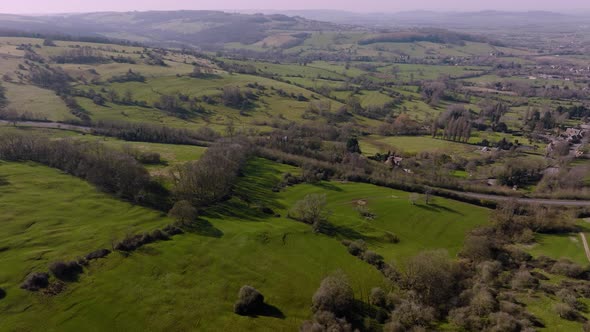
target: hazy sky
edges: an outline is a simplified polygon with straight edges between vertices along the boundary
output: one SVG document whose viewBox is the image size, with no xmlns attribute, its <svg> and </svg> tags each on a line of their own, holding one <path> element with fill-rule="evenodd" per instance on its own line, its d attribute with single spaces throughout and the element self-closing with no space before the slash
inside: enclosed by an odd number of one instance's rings
<svg viewBox="0 0 590 332">
<path fill-rule="evenodd" d="M 549 0 L 410 0 L 300 0 L 202 0 L 59 0 L 0 0 L 0 13 L 48 13 L 71 12 L 110 11 L 152 10 L 201 9 L 222 9 L 229 10 L 276 9 L 280 10 L 295 9 L 335 9 L 368 12 L 373 12 L 413 10 L 479 10 L 486 9 L 509 10 L 550 10 L 569 11 L 581 9 L 590 9 L 590 0 L 563 0 L 559 1 Z"/>
</svg>

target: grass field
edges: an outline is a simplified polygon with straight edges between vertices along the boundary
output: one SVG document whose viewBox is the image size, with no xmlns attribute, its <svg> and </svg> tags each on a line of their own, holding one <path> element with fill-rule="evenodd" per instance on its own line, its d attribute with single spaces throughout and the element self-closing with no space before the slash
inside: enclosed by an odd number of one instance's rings
<svg viewBox="0 0 590 332">
<path fill-rule="evenodd" d="M 440 139 L 435 139 L 429 136 L 394 136 L 388 137 L 375 135 L 371 135 L 363 138 L 360 142 L 361 151 L 367 155 L 373 155 L 378 152 L 381 153 L 385 153 L 389 151 L 395 151 L 413 154 L 424 151 L 440 151 L 462 153 L 475 151 L 478 148 L 464 144 Z"/>
<path fill-rule="evenodd" d="M 21 202 L 33 197 L 46 208 L 39 209 L 43 220 L 59 219 L 51 216 L 60 213 L 59 240 L 51 239 L 58 249 L 49 250 L 43 243 L 33 250 L 24 240 L 38 224 L 31 225 L 24 234 L 21 225 L 28 225 L 40 216 L 15 212 L 10 224 L 17 223 L 1 232 L 15 238 L 0 255 L 1 265 L 11 267 L 1 273 L 0 286 L 7 289 L 8 297 L 0 303 L 0 309 L 5 312 L 2 325 L 9 330 L 33 330 L 40 320 L 62 331 L 115 329 L 132 330 L 142 329 L 219 330 L 245 331 L 254 329 L 273 330 L 294 330 L 309 316 L 311 296 L 325 275 L 340 269 L 349 275 L 357 298 L 366 301 L 370 288 L 383 285 L 383 278 L 377 270 L 348 253 L 339 240 L 343 238 L 365 238 L 372 248 L 385 256 L 388 260 L 406 257 L 426 248 L 447 248 L 453 255 L 460 249 L 464 232 L 486 220 L 487 210 L 441 199 L 431 207 L 411 206 L 405 193 L 369 185 L 329 183 L 297 186 L 275 194 L 269 190 L 285 172 L 297 173 L 298 169 L 257 159 L 250 163 L 244 179 L 237 187 L 236 197 L 249 197 L 248 203 L 236 198 L 208 210 L 196 232 L 175 237 L 172 241 L 161 242 L 146 246 L 128 257 L 116 253 L 99 262 L 91 264 L 77 283 L 71 283 L 63 294 L 52 297 L 29 294 L 16 287 L 30 269 L 44 269 L 50 259 L 75 257 L 91 248 L 108 246 L 110 239 L 121 231 L 160 225 L 168 221 L 151 211 L 117 203 L 77 180 L 45 167 L 19 164 L 3 164 L 0 173 L 7 174 L 10 185 L 4 187 L 0 200 L 5 207 L 22 206 Z M 314 234 L 308 225 L 285 218 L 288 207 L 307 193 L 326 193 L 333 214 L 330 219 L 340 231 L 336 237 Z M 283 314 L 270 317 L 246 318 L 233 314 L 232 308 L 239 286 L 250 284 L 261 290 L 270 305 L 274 306 Z M 365 199 L 378 217 L 369 223 L 355 214 L 353 201 Z M 381 237 L 386 230 L 400 235 L 400 244 L 384 243 Z M 40 194 L 28 185 L 14 186 L 25 179 L 36 183 L 36 188 L 45 186 L 54 188 Z M 277 218 L 259 213 L 261 206 L 270 207 L 283 217 Z M 79 221 L 89 225 L 67 233 L 67 225 L 77 225 Z M 94 211 L 82 219 L 77 216 L 78 208 Z M 39 261 L 28 261 L 29 257 L 38 257 L 43 250 L 50 251 Z M 55 194 L 49 191 L 68 187 L 68 193 Z M 91 239 L 75 242 L 66 240 L 74 236 Z M 47 225 L 43 232 L 58 232 Z M 101 208 L 103 202 L 109 204 L 108 212 Z M 87 199 L 96 204 L 91 209 L 87 204 Z M 76 201 L 76 208 L 66 206 Z"/>
<path fill-rule="evenodd" d="M 99 192 L 88 183 L 50 168 L 33 164 L 8 163 L 2 162 L 0 166 L 0 175 L 5 183 L 0 188 L 0 208 L 3 212 L 0 218 L 0 266 L 0 287 L 5 288 L 8 294 L 7 299 L 0 303 L 1 312 L 18 312 L 26 308 L 34 297 L 17 288 L 23 279 L 31 272 L 46 271 L 48 264 L 56 260 L 74 259 L 97 249 L 111 247 L 111 241 L 122 237 L 129 232 L 148 230 L 168 224 L 172 221 L 157 212 L 119 201 Z"/>
</svg>

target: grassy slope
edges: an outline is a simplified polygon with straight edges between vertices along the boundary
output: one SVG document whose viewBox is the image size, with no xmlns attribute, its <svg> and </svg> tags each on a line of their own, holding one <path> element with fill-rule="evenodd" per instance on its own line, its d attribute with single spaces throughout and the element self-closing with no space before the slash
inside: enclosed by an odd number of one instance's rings
<svg viewBox="0 0 590 332">
<path fill-rule="evenodd" d="M 486 220 L 487 210 L 441 199 L 433 209 L 410 206 L 403 193 L 364 184 L 344 184 L 300 185 L 277 194 L 269 190 L 284 172 L 298 173 L 298 169 L 257 159 L 251 163 L 235 194 L 239 197 L 248 197 L 249 205 L 239 199 L 233 199 L 209 210 L 198 231 L 176 237 L 173 241 L 152 244 L 126 258 L 118 253 L 91 265 L 78 283 L 71 284 L 65 293 L 49 298 L 28 294 L 12 285 L 20 280 L 19 273 L 1 284 L 8 289 L 8 298 L 3 300 L 6 328 L 32 330 L 41 321 L 62 331 L 72 331 L 80 328 L 130 330 L 144 329 L 160 330 L 173 328 L 177 330 L 295 330 L 310 313 L 310 300 L 322 277 L 340 268 L 349 275 L 358 298 L 365 300 L 371 287 L 383 285 L 383 278 L 375 269 L 347 253 L 338 238 L 365 237 L 371 246 L 389 259 L 409 255 L 425 248 L 447 247 L 454 254 L 460 246 L 464 231 Z M 309 226 L 285 218 L 287 208 L 295 201 L 310 192 L 325 192 L 334 214 L 331 219 L 342 231 L 337 239 L 313 233 Z M 237 291 L 242 284 L 250 284 L 260 289 L 267 298 L 267 302 L 282 311 L 284 319 L 273 317 L 245 318 L 232 314 L 232 307 Z M 357 216 L 350 202 L 370 196 L 369 205 L 379 216 L 369 224 Z M 397 245 L 383 243 L 379 238 L 385 229 L 399 234 L 403 241 Z M 278 218 L 262 215 L 259 206 L 269 206 L 284 217 Z M 38 197 L 41 205 L 52 200 L 47 194 Z M 63 222 L 76 222 L 77 217 L 64 215 Z M 6 164 L 17 170 L 31 166 Z M 97 232 L 96 236 L 108 239 L 110 235 Z M 22 188 L 21 196 L 32 189 Z M 52 176 L 41 174 L 43 181 Z M 391 198 L 392 193 L 401 198 Z"/>
<path fill-rule="evenodd" d="M 61 259 L 73 259 L 100 248 L 110 248 L 112 239 L 123 237 L 128 232 L 155 228 L 172 222 L 167 218 L 162 217 L 160 213 L 119 201 L 99 192 L 86 182 L 46 167 L 33 164 L 0 163 L 0 176 L 8 183 L 0 187 L 0 208 L 3 212 L 0 217 L 0 266 L 0 287 L 7 289 L 8 298 L 0 303 L 0 311 L 20 311 L 27 307 L 29 296 L 17 288 L 28 273 L 35 271 L 46 271 L 49 263 Z"/>
</svg>

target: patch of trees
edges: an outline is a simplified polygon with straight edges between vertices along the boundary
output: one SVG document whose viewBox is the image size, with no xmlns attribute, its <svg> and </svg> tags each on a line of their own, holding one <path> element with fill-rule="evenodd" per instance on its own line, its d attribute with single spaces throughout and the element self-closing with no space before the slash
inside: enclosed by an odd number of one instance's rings
<svg viewBox="0 0 590 332">
<path fill-rule="evenodd" d="M 223 88 L 222 99 L 224 105 L 230 107 L 245 110 L 254 107 L 254 101 L 258 100 L 258 96 L 250 91 L 242 92 L 240 88 L 236 86 L 226 86 Z"/>
<path fill-rule="evenodd" d="M 542 172 L 546 166 L 544 162 L 527 158 L 514 158 L 505 163 L 505 164 L 498 172 L 496 176 L 499 182 L 503 185 L 520 187 L 536 183 L 542 178 Z"/>
<path fill-rule="evenodd" d="M 325 194 L 309 194 L 299 201 L 289 210 L 288 217 L 308 224 L 312 225 L 314 232 L 320 233 L 325 232 L 328 226 L 328 219 L 331 213 L 326 207 L 327 202 Z"/>
<path fill-rule="evenodd" d="M 225 199 L 229 197 L 236 180 L 239 175 L 241 170 L 250 154 L 250 147 L 245 143 L 218 142 L 207 149 L 204 155 L 197 161 L 191 162 L 179 167 L 174 173 L 174 187 L 173 192 L 177 201 L 187 201 L 196 206 L 206 206 Z"/>
<path fill-rule="evenodd" d="M 122 240 L 114 244 L 114 249 L 124 252 L 130 252 L 134 251 L 143 246 L 148 244 L 160 241 L 165 241 L 170 240 L 171 236 L 183 233 L 181 229 L 173 225 L 167 225 L 163 230 L 157 229 L 151 232 L 147 232 L 140 234 L 134 234 L 136 235 L 129 234 L 125 236 Z"/>
<path fill-rule="evenodd" d="M 0 109 L 1 109 L 5 108 L 8 104 L 8 99 L 6 96 L 6 89 L 0 82 Z"/>
<path fill-rule="evenodd" d="M 154 51 L 147 53 L 147 57 L 144 62 L 149 65 L 156 66 L 166 67 L 168 66 L 164 60 L 163 56 L 160 54 Z"/>
<path fill-rule="evenodd" d="M 220 137 L 218 133 L 208 127 L 204 127 L 194 130 L 180 129 L 141 123 L 107 122 L 98 122 L 92 129 L 93 133 L 99 135 L 104 136 L 115 137 L 127 141 L 149 142 L 171 144 L 175 144 L 196 145 L 201 146 L 208 144 L 204 142 L 210 142 L 214 141 Z"/>
<path fill-rule="evenodd" d="M 404 31 L 385 33 L 368 37 L 363 39 L 358 42 L 359 45 L 366 45 L 378 43 L 408 43 L 424 41 L 436 43 L 447 44 L 464 45 L 466 41 L 499 44 L 483 37 L 461 33 L 440 29 L 417 29 L 412 31 Z"/>
<path fill-rule="evenodd" d="M 427 103 L 435 106 L 439 104 L 440 100 L 446 98 L 447 85 L 442 81 L 426 81 L 420 86 L 419 93 L 421 93 L 424 100 Z"/>
<path fill-rule="evenodd" d="M 38 86 L 56 91 L 56 93 L 63 93 L 69 91 L 69 84 L 72 80 L 66 72 L 62 69 L 58 67 L 57 68 L 49 67 L 51 68 L 36 66 L 32 66 L 29 71 L 29 78 L 32 83 Z"/>
<path fill-rule="evenodd" d="M 499 132 L 507 132 L 507 127 L 505 123 L 501 122 L 501 119 L 506 113 L 510 111 L 509 106 L 501 102 L 492 102 L 487 100 L 482 102 L 479 104 L 481 110 L 479 115 L 480 119 L 488 119 L 491 123 L 492 130 Z"/>
<path fill-rule="evenodd" d="M 81 48 L 76 48 L 65 50 L 62 54 L 50 57 L 52 60 L 59 64 L 71 63 L 78 64 L 94 64 L 107 63 L 111 61 L 111 59 L 107 58 L 100 52 L 90 47 L 79 47 Z"/>
<path fill-rule="evenodd" d="M 136 64 L 136 60 L 130 57 L 127 57 L 119 55 L 117 56 L 111 56 L 110 59 L 114 62 L 119 63 Z"/>
<path fill-rule="evenodd" d="M 471 136 L 472 125 L 471 122 L 471 114 L 470 110 L 465 109 L 463 105 L 451 105 L 444 113 L 440 115 L 433 125 L 432 132 L 433 137 L 438 137 L 439 129 L 442 129 L 442 138 L 446 140 L 465 142 L 467 142 Z"/>
<path fill-rule="evenodd" d="M 0 141 L 0 159 L 11 161 L 33 161 L 62 170 L 67 173 L 84 179 L 95 185 L 102 190 L 127 200 L 160 208 L 167 208 L 167 191 L 160 185 L 152 181 L 147 170 L 132 157 L 119 151 L 108 149 L 103 145 L 99 144 L 83 143 L 66 140 L 49 141 L 39 138 L 13 134 L 6 134 Z"/>
<path fill-rule="evenodd" d="M 352 331 L 352 326 L 349 321 L 355 318 L 356 314 L 354 313 L 355 305 L 354 293 L 352 288 L 349 283 L 348 278 L 342 272 L 338 272 L 323 279 L 318 289 L 313 296 L 312 301 L 312 311 L 314 315 L 312 320 L 306 321 L 301 326 L 300 331 L 310 332 L 315 331 Z"/>
<path fill-rule="evenodd" d="M 109 82 L 114 83 L 136 82 L 145 82 L 146 80 L 145 76 L 140 73 L 132 71 L 133 70 L 129 69 L 128 72 L 122 75 L 116 75 L 109 79 Z"/>
<path fill-rule="evenodd" d="M 64 102 L 70 111 L 70 113 L 77 117 L 84 122 L 90 122 L 91 119 L 88 111 L 80 105 L 74 97 L 64 94 L 61 97 Z"/>
<path fill-rule="evenodd" d="M 590 117 L 590 108 L 584 105 L 576 105 L 569 107 L 565 107 L 561 105 L 557 107 L 556 111 L 560 114 L 568 113 L 570 118 L 576 119 L 580 119 Z"/>
</svg>

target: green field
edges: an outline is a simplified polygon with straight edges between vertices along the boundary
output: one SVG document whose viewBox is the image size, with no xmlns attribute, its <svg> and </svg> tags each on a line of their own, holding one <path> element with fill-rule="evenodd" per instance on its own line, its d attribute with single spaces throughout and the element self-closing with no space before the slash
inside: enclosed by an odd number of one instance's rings
<svg viewBox="0 0 590 332">
<path fill-rule="evenodd" d="M 0 200 L 5 208 L 24 207 L 23 200 L 36 199 L 40 215 L 15 213 L 9 217 L 12 225 L 2 232 L 13 236 L 0 257 L 3 266 L 9 266 L 0 279 L 0 285 L 7 290 L 8 296 L 0 305 L 6 313 L 3 324 L 9 329 L 33 329 L 39 319 L 66 332 L 90 326 L 96 329 L 184 329 L 217 330 L 221 328 L 236 330 L 266 329 L 293 330 L 308 316 L 311 296 L 324 276 L 340 268 L 349 275 L 357 297 L 365 300 L 371 287 L 383 285 L 383 278 L 377 270 L 348 253 L 338 239 L 364 238 L 372 248 L 391 260 L 400 260 L 427 248 L 447 248 L 453 255 L 459 250 L 465 232 L 486 220 L 487 210 L 442 199 L 431 206 L 411 206 L 405 193 L 363 184 L 327 183 L 297 186 L 280 193 L 272 193 L 269 189 L 285 172 L 298 173 L 297 169 L 257 159 L 251 162 L 246 171 L 247 176 L 237 187 L 236 197 L 249 197 L 249 204 L 236 198 L 211 209 L 203 216 L 209 226 L 199 231 L 178 236 L 171 241 L 148 245 L 126 258 L 117 253 L 90 266 L 77 283 L 69 284 L 65 293 L 52 297 L 30 294 L 16 287 L 29 271 L 45 269 L 48 262 L 60 258 L 74 258 L 92 248 L 109 247 L 110 240 L 129 231 L 160 226 L 168 221 L 152 211 L 117 203 L 78 180 L 41 166 L 6 163 L 0 168 L 10 184 L 3 187 Z M 288 207 L 306 193 L 326 193 L 332 214 L 330 221 L 340 229 L 336 237 L 314 234 L 309 226 L 285 218 Z M 250 284 L 261 290 L 270 304 L 277 307 L 286 318 L 265 317 L 247 318 L 234 315 L 231 308 L 237 291 L 242 284 Z M 378 217 L 368 223 L 354 212 L 354 201 L 364 199 Z M 396 232 L 402 241 L 398 244 L 385 243 L 382 237 L 384 231 Z M 31 236 L 56 233 L 53 238 L 42 237 L 43 241 L 34 245 L 25 240 Z M 271 207 L 281 218 L 266 216 L 257 212 L 260 206 Z M 60 220 L 43 226 L 33 222 L 40 219 Z M 80 219 L 78 208 L 93 212 Z M 41 255 L 41 260 L 27 260 Z M 85 227 L 75 226 L 84 221 Z"/>
</svg>

